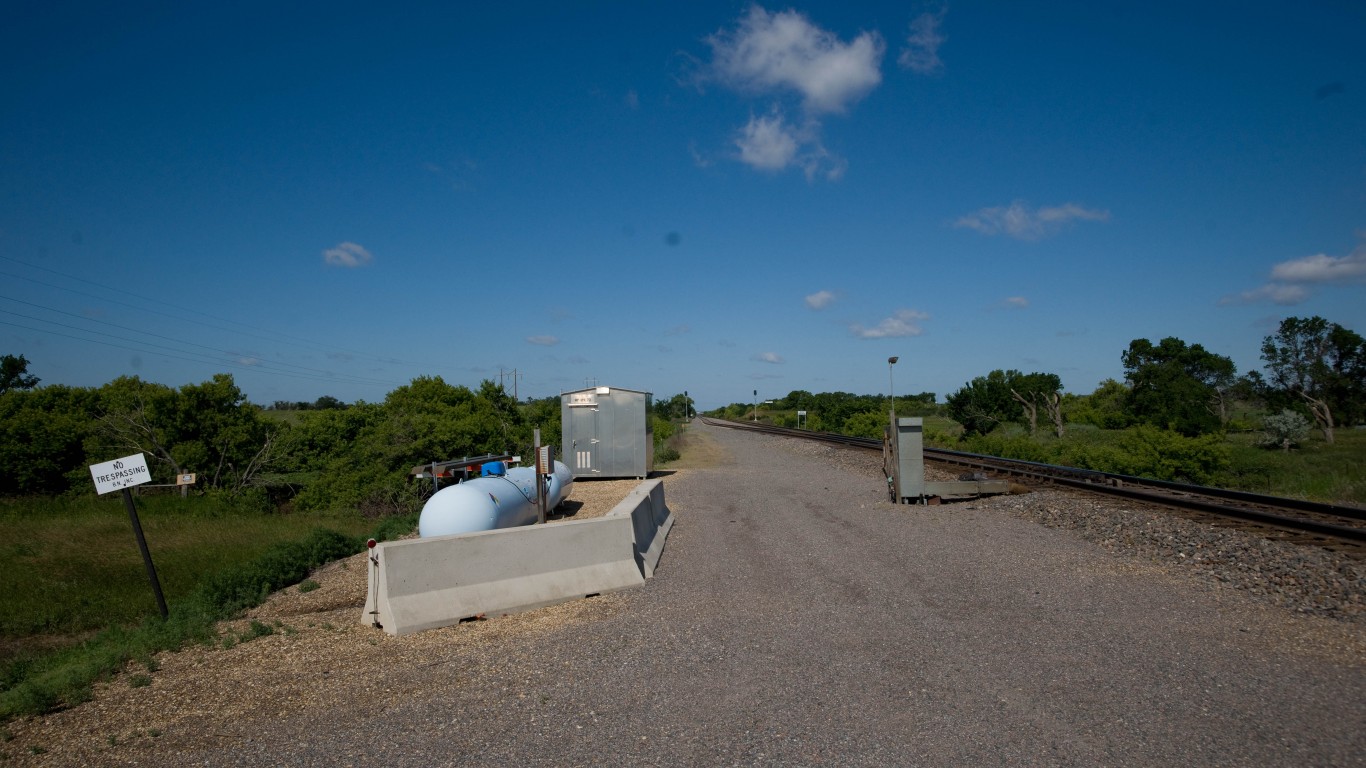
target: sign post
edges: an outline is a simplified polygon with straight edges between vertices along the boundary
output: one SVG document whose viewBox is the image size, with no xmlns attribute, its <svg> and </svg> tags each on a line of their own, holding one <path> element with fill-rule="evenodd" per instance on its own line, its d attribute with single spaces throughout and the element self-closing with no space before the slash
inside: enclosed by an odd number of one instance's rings
<svg viewBox="0 0 1366 768">
<path fill-rule="evenodd" d="M 128 513 L 161 616 L 167 618 L 168 610 L 133 500 L 130 488 L 151 481 L 143 453 L 133 455 L 112 461 L 89 466 L 98 494 L 102 494 L 115 490 L 121 491 L 125 508 Z"/>
<path fill-rule="evenodd" d="M 533 450 L 534 474 L 537 491 L 536 506 L 538 514 L 538 524 L 545 524 L 547 515 L 546 504 L 547 500 L 545 484 L 544 470 L 542 464 L 543 447 L 541 445 L 541 434 L 539 428 L 535 428 L 533 435 Z"/>
<path fill-rule="evenodd" d="M 189 487 L 196 483 L 196 473 L 177 474 L 176 486 L 179 486 L 182 498 L 187 497 Z"/>
</svg>

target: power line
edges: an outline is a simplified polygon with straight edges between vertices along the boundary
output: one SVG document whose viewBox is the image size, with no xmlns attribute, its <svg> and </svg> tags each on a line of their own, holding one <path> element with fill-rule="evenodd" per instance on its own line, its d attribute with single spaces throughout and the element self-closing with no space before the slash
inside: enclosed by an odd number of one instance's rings
<svg viewBox="0 0 1366 768">
<path fill-rule="evenodd" d="M 334 345 L 301 338 L 242 322 L 179 306 L 163 300 L 142 296 L 133 292 L 102 284 L 8 256 L 0 255 L 1 259 L 55 275 L 66 280 L 92 285 L 110 292 L 127 295 L 147 303 L 162 305 L 182 312 L 241 327 L 229 328 L 188 317 L 181 316 L 103 296 L 80 291 L 65 285 L 49 283 L 26 275 L 4 272 L 0 274 L 93 299 L 225 332 L 244 335 L 271 342 L 296 344 L 312 348 L 325 348 L 391 364 L 436 367 L 430 363 L 381 358 L 370 354 Z M 240 330 L 246 328 L 272 335 L 263 335 Z"/>
<path fill-rule="evenodd" d="M 211 359 L 204 356 L 190 357 L 121 344 L 102 342 L 74 335 L 42 328 L 37 328 L 7 321 L 0 320 L 0 324 L 27 330 L 130 351 L 161 356 L 165 358 L 195 363 L 207 363 L 272 375 L 309 380 L 348 383 L 366 383 L 368 382 L 353 380 L 344 376 L 322 376 L 296 373 L 242 364 L 237 362 Z M 111 335 L 83 329 L 75 329 L 83 332 L 109 336 L 122 341 L 128 341 Z M 371 381 L 367 383 L 377 383 L 387 386 L 399 386 L 391 382 Z"/>
<path fill-rule="evenodd" d="M 240 354 L 230 350 L 225 350 L 156 333 L 93 318 L 89 318 L 73 313 L 11 297 L 0 295 L 0 299 L 4 299 L 58 314 L 74 317 L 86 322 L 96 323 L 143 335 L 161 339 L 185 346 L 196 347 L 232 357 Z M 103 333 L 46 319 L 0 309 L 0 312 L 39 322 L 51 323 L 58 326 L 111 337 L 131 342 L 135 340 Z M 332 377 L 337 376 L 333 372 L 280 361 L 263 362 L 263 364 L 294 369 Z M 388 384 L 389 382 L 361 377 L 347 376 L 354 383 Z"/>
</svg>

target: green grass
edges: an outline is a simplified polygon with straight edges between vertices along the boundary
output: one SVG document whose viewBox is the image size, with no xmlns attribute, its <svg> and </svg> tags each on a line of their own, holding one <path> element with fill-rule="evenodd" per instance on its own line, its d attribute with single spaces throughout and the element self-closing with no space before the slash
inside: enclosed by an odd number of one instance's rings
<svg viewBox="0 0 1366 768">
<path fill-rule="evenodd" d="M 6 659 L 0 667 L 0 722 L 22 715 L 35 715 L 83 702 L 90 698 L 93 682 L 115 676 L 132 662 L 140 662 L 150 674 L 157 670 L 156 652 L 177 649 L 191 642 L 210 644 L 217 640 L 214 622 L 237 615 L 241 610 L 259 604 L 270 592 L 303 581 L 313 567 L 361 550 L 362 538 L 316 527 L 305 536 L 271 543 L 253 556 L 215 573 L 203 573 L 190 591 L 172 603 L 169 618 L 150 615 L 134 626 L 116 623 L 76 643 L 44 651 L 29 648 Z M 222 637 L 223 647 L 282 631 L 290 634 L 292 628 L 253 621 L 244 633 Z M 374 535 L 386 539 L 385 533 L 410 530 L 417 520 L 413 517 L 387 520 Z M 138 673 L 129 681 L 136 687 L 152 683 L 150 675 Z M 202 552 L 206 541 L 199 536 L 191 549 Z M 23 596 L 12 599 L 17 606 L 25 603 Z M 68 524 L 70 517 L 55 519 Z"/>
<path fill-rule="evenodd" d="M 1323 441 L 1321 432 L 1315 430 L 1303 445 L 1288 452 L 1254 446 L 1256 435 L 1250 434 L 1231 435 L 1228 440 L 1232 450 L 1232 467 L 1220 484 L 1227 487 L 1279 496 L 1310 499 L 1318 501 L 1366 506 L 1366 429 L 1340 429 L 1335 431 L 1335 442 L 1331 445 Z"/>
<path fill-rule="evenodd" d="M 8 535 L 0 548 L 7 566 L 0 571 L 0 662 L 27 646 L 57 645 L 111 625 L 132 624 L 158 611 L 126 511 L 118 494 L 97 498 L 0 500 L 0 521 Z M 137 499 L 139 517 L 167 601 L 171 604 L 191 593 L 206 575 L 230 569 L 257 557 L 278 542 L 301 539 L 311 531 L 323 527 L 356 537 L 374 526 L 358 516 L 285 515 L 235 510 L 212 498 L 162 496 Z"/>
<path fill-rule="evenodd" d="M 1301 446 L 1288 452 L 1257 447 L 1258 433 L 1237 433 L 1228 435 L 1224 441 L 1230 460 L 1226 468 L 1203 480 L 1205 484 L 1277 496 L 1308 499 L 1323 502 L 1366 506 L 1366 429 L 1338 429 L 1334 445 L 1327 444 L 1316 429 Z M 1030 439 L 1025 428 L 1015 424 L 1006 424 L 994 431 L 981 452 L 1076 466 L 1086 465 L 1081 457 L 1102 458 L 1111 451 L 1123 457 L 1130 454 L 1123 442 L 1131 430 L 1102 430 L 1090 425 L 1068 424 L 1065 438 L 1059 439 L 1041 425 L 1037 435 Z M 932 438 L 956 434 L 960 431 L 955 422 L 931 417 L 926 420 L 926 431 Z M 974 450 L 951 439 L 930 439 L 932 445 L 959 450 Z"/>
</svg>

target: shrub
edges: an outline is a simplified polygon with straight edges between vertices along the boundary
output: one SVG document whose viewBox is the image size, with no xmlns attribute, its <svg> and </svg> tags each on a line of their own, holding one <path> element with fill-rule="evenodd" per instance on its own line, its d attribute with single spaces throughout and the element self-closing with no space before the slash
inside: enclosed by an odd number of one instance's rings
<svg viewBox="0 0 1366 768">
<path fill-rule="evenodd" d="M 1129 468 L 1120 472 L 1164 480 L 1207 484 L 1231 465 L 1231 452 L 1220 435 L 1205 435 L 1197 437 L 1187 437 L 1172 431 L 1144 425 L 1131 429 L 1120 439 L 1121 456 L 1129 462 Z"/>
<path fill-rule="evenodd" d="M 1278 413 L 1266 416 L 1263 421 L 1263 431 L 1257 444 L 1262 447 L 1286 450 L 1301 443 L 1309 434 L 1311 426 L 1308 420 L 1301 414 L 1289 409 L 1285 409 Z"/>
</svg>

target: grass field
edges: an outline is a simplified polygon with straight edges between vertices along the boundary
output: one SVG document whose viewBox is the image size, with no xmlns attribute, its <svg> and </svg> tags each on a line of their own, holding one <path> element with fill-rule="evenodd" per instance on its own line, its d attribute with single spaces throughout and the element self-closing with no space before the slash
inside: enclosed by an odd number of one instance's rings
<svg viewBox="0 0 1366 768">
<path fill-rule="evenodd" d="M 107 626 L 133 624 L 158 611 L 127 514 L 118 493 L 99 498 L 0 500 L 0 521 L 8 535 L 0 547 L 8 566 L 0 571 L 0 664 L 27 653 L 67 645 Z M 140 520 L 168 603 L 189 594 L 205 577 L 249 562 L 278 542 L 300 540 L 316 528 L 328 528 L 349 535 L 363 535 L 375 524 L 358 516 L 286 515 L 237 510 L 213 498 L 161 496 L 137 499 Z"/>
<path fill-rule="evenodd" d="M 1333 445 L 1323 441 L 1321 433 L 1316 431 L 1298 448 L 1288 451 L 1253 446 L 1255 436 L 1248 434 L 1231 435 L 1228 440 L 1232 450 L 1232 466 L 1223 485 L 1242 490 L 1273 495 L 1366 506 L 1366 429 L 1338 429 Z"/>
<path fill-rule="evenodd" d="M 1337 429 L 1334 444 L 1325 443 L 1321 432 L 1314 430 L 1301 445 L 1289 451 L 1257 447 L 1258 433 L 1233 433 L 1225 437 L 1231 460 L 1227 469 L 1218 473 L 1208 484 L 1270 495 L 1309 499 L 1322 502 L 1366 506 L 1366 429 Z M 1042 422 L 1036 435 L 1030 439 L 1024 426 L 1011 423 L 1000 426 L 992 435 L 1020 440 L 1016 447 L 1037 449 L 1040 455 L 1010 456 L 1056 463 L 1068 463 L 1057 456 L 1066 455 L 1068 447 L 1089 446 L 1119 447 L 1126 433 L 1122 430 L 1102 430 L 1086 424 L 1068 424 L 1065 436 L 1060 440 L 1052 435 L 1051 426 Z M 923 417 L 927 445 L 943 448 L 970 450 L 956 441 L 963 427 L 946 416 L 929 415 Z M 795 424 L 796 414 L 791 411 L 761 411 L 761 418 Z M 1258 411 L 1237 414 L 1246 422 L 1258 422 L 1261 416 Z M 880 436 L 881 424 L 869 422 L 865 436 Z"/>
<path fill-rule="evenodd" d="M 1299 446 L 1289 451 L 1256 446 L 1257 433 L 1228 434 L 1224 440 L 1231 461 L 1204 484 L 1277 496 L 1308 499 L 1321 502 L 1366 506 L 1366 429 L 1339 429 L 1334 444 L 1327 444 L 1316 430 Z M 1122 448 L 1125 430 L 1101 430 L 1089 425 L 1068 424 L 1065 437 L 1060 440 L 1042 428 L 1030 439 L 1023 427 L 1010 423 L 992 434 L 1016 440 L 1016 446 L 1041 451 L 1036 455 L 1010 456 L 1054 463 L 1072 464 L 1063 457 L 1072 449 L 1083 446 Z M 955 434 L 961 429 L 951 420 L 927 419 L 927 433 Z M 953 440 L 931 440 L 936 447 L 964 449 Z"/>
</svg>

